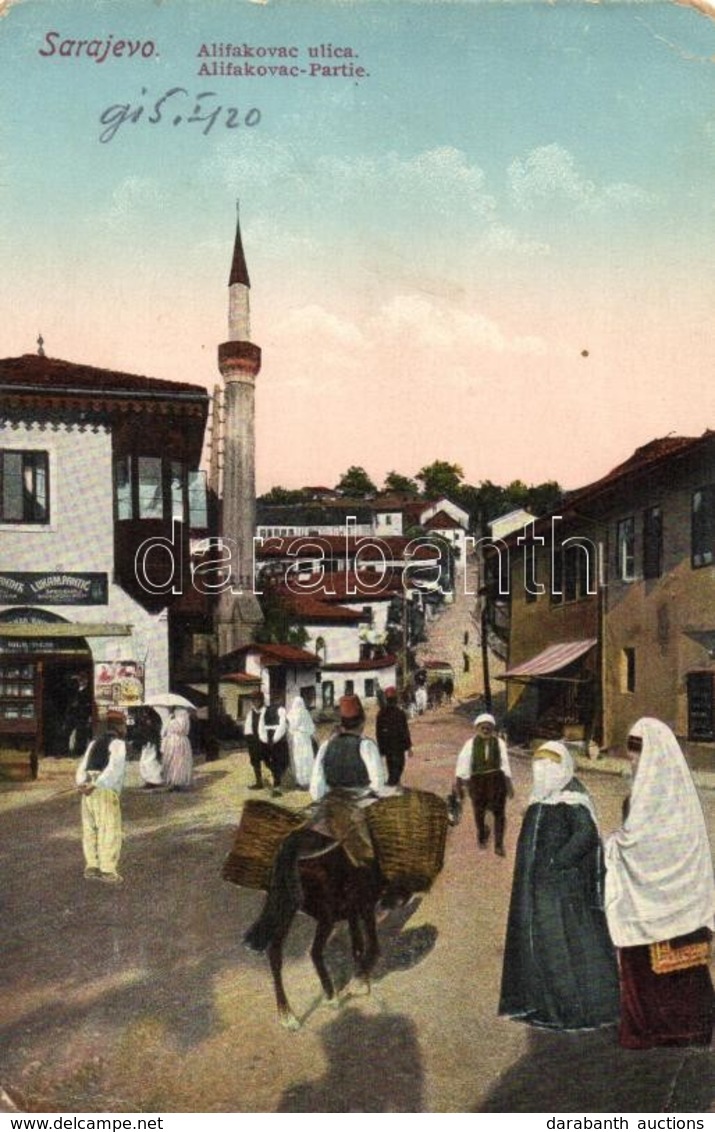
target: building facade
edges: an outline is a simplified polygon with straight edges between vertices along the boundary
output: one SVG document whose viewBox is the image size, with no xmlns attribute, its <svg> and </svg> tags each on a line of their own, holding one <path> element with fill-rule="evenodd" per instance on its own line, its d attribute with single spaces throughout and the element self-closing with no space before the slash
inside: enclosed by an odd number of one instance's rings
<svg viewBox="0 0 715 1132">
<path fill-rule="evenodd" d="M 558 515 L 549 516 L 504 542 L 510 556 L 508 702 L 515 726 L 539 735 L 569 726 L 582 729 L 605 747 L 622 745 L 629 727 L 642 715 L 662 718 L 689 745 L 710 749 L 715 742 L 715 433 L 708 431 L 698 438 L 670 436 L 650 442 L 600 480 L 568 495 Z M 488 591 L 493 597 L 499 590 L 499 552 L 490 554 Z"/>
<path fill-rule="evenodd" d="M 79 365 L 38 354 L 0 360 L 0 745 L 27 747 L 37 756 L 69 754 L 75 722 L 77 691 L 90 689 L 89 708 L 95 721 L 111 703 L 129 707 L 147 695 L 167 690 L 171 680 L 169 633 L 172 604 L 191 583 L 188 571 L 190 533 L 208 533 L 205 483 L 198 468 L 209 399 L 203 388 Z"/>
</svg>

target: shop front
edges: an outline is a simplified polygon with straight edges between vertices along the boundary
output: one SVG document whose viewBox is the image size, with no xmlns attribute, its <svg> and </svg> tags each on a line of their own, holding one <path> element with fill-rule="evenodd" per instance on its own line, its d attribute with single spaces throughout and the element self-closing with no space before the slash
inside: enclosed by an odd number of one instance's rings
<svg viewBox="0 0 715 1132">
<path fill-rule="evenodd" d="M 18 605 L 0 611 L 0 753 L 27 752 L 32 778 L 36 776 L 40 757 L 78 757 L 109 702 L 141 702 L 143 695 L 143 672 L 140 665 L 130 660 L 119 670 L 116 662 L 109 663 L 99 658 L 106 656 L 108 649 L 131 652 L 131 625 L 112 622 L 70 620 L 50 610 L 29 605 Z M 59 591 L 54 590 L 53 597 L 58 599 Z"/>
</svg>

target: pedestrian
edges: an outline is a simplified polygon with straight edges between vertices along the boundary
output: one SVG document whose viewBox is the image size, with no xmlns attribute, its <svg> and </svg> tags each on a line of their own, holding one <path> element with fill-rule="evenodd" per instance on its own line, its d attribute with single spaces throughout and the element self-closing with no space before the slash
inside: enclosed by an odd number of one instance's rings
<svg viewBox="0 0 715 1132">
<path fill-rule="evenodd" d="M 504 840 L 506 821 L 506 799 L 513 797 L 514 792 L 506 743 L 496 734 L 496 722 L 494 716 L 488 713 L 482 713 L 476 717 L 474 724 L 476 732 L 474 737 L 466 741 L 458 755 L 455 776 L 456 780 L 454 789 L 459 799 L 463 798 L 466 788 L 472 801 L 479 846 L 486 849 L 491 830 L 485 821 L 488 810 L 494 816 L 495 854 L 505 857 Z"/>
<path fill-rule="evenodd" d="M 247 788 L 252 791 L 263 789 L 263 766 L 268 767 L 268 748 L 261 743 L 259 735 L 260 720 L 265 709 L 265 701 L 263 693 L 258 690 L 251 695 L 251 705 L 244 721 L 243 734 L 247 744 L 250 764 L 256 781 Z"/>
<path fill-rule="evenodd" d="M 533 1025 L 560 1030 L 590 1029 L 617 1022 L 619 1009 L 618 978 L 615 950 L 610 940 L 603 907 L 603 855 L 592 799 L 574 774 L 573 760 L 565 743 L 554 741 L 542 745 L 533 756 L 533 788 L 518 840 L 504 954 L 499 1013 Z"/>
<path fill-rule="evenodd" d="M 263 755 L 269 767 L 272 779 L 271 796 L 280 796 L 283 777 L 289 765 L 289 754 L 287 734 L 288 727 L 286 711 L 280 693 L 273 693 L 270 698 L 270 703 L 264 710 L 259 721 L 259 739 L 265 749 Z"/>
<path fill-rule="evenodd" d="M 310 784 L 310 793 L 317 806 L 312 808 L 309 822 L 288 834 L 282 841 L 274 860 L 267 896 L 262 912 L 242 938 L 246 947 L 257 952 L 265 951 L 282 924 L 289 922 L 301 902 L 301 886 L 298 862 L 302 857 L 324 851 L 331 841 L 339 842 L 353 865 L 366 868 L 372 864 L 375 853 L 365 814 L 365 806 L 376 800 L 384 784 L 384 771 L 376 743 L 362 735 L 365 722 L 364 710 L 358 695 L 346 695 L 339 700 L 340 726 L 336 733 L 322 744 L 315 759 Z"/>
<path fill-rule="evenodd" d="M 665 723 L 653 718 L 641 718 L 628 735 L 627 748 L 635 769 L 623 824 L 606 842 L 606 913 L 611 936 L 619 951 L 621 1003 L 620 1045 L 634 1050 L 663 1046 L 710 1046 L 713 1032 L 714 994 L 708 965 L 715 920 L 715 889 L 711 852 L 703 813 L 692 777 L 675 735 Z"/>
<path fill-rule="evenodd" d="M 85 879 L 95 879 L 112 884 L 121 884 L 123 879 L 118 870 L 122 839 L 122 827 L 120 798 L 124 780 L 126 761 L 126 720 L 123 712 L 109 708 L 105 720 L 105 733 L 90 741 L 76 771 L 76 784 L 81 797 L 82 842 L 85 865 Z"/>
<path fill-rule="evenodd" d="M 151 789 L 156 788 L 164 784 L 163 770 L 159 754 L 161 742 L 161 721 L 156 712 L 150 707 L 146 707 L 139 710 L 137 719 L 132 732 L 132 739 L 136 751 L 138 747 L 140 757 L 139 766 L 139 772 L 146 788 Z"/>
<path fill-rule="evenodd" d="M 315 725 L 302 696 L 298 695 L 294 699 L 287 717 L 291 768 L 296 785 L 301 789 L 308 790 L 310 783 L 315 755 L 314 748 Z"/>
<path fill-rule="evenodd" d="M 428 696 L 426 687 L 422 684 L 421 684 L 416 687 L 414 695 L 415 708 L 418 715 L 422 715 L 427 711 L 428 705 Z"/>
<path fill-rule="evenodd" d="M 451 705 L 454 692 L 454 682 L 452 676 L 447 676 L 444 681 L 444 691 L 446 702 Z"/>
<path fill-rule="evenodd" d="M 406 713 L 399 707 L 397 689 L 392 686 L 385 689 L 385 702 L 376 715 L 376 739 L 380 754 L 386 761 L 388 772 L 387 786 L 398 786 L 405 768 L 406 757 L 412 757 L 412 743 Z"/>
<path fill-rule="evenodd" d="M 172 707 L 168 718 L 164 726 L 161 745 L 162 766 L 165 781 L 170 791 L 180 791 L 191 786 L 193 774 L 193 759 L 191 743 L 189 738 L 190 726 L 190 712 L 184 707 Z"/>
</svg>

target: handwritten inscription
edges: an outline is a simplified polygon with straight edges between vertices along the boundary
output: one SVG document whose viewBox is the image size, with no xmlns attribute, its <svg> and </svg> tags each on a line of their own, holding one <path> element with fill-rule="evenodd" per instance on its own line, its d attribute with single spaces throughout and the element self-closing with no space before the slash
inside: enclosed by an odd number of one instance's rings
<svg viewBox="0 0 715 1132">
<path fill-rule="evenodd" d="M 192 96 L 186 88 L 177 86 L 169 89 L 151 103 L 147 104 L 142 100 L 135 104 L 127 102 L 111 104 L 99 116 L 100 124 L 104 127 L 98 136 L 101 143 L 111 142 L 121 127 L 142 122 L 153 127 L 163 124 L 175 127 L 187 125 L 200 130 L 203 135 L 208 135 L 216 124 L 222 124 L 225 129 L 233 130 L 242 126 L 251 128 L 257 126 L 261 119 L 261 111 L 253 107 L 244 112 L 237 107 L 225 107 L 210 101 L 217 97 L 214 91 L 204 91 Z M 147 89 L 142 87 L 141 96 L 147 95 Z"/>
</svg>

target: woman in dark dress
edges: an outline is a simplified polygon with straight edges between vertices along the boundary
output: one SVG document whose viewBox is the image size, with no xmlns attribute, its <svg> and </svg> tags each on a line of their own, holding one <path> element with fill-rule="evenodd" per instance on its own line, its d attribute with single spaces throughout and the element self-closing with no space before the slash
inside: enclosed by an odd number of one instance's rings
<svg viewBox="0 0 715 1132">
<path fill-rule="evenodd" d="M 534 753 L 534 787 L 519 835 L 506 939 L 499 1013 L 530 1024 L 560 1030 L 590 1029 L 617 1022 L 619 1010 L 618 979 L 615 951 L 609 938 L 602 902 L 602 851 L 593 806 L 587 791 L 573 775 L 573 761 L 566 745 L 550 741 Z"/>
<path fill-rule="evenodd" d="M 618 948 L 621 989 L 620 1043 L 624 1048 L 641 1049 L 663 1046 L 709 1046 L 712 1039 L 715 999 L 709 968 L 710 942 L 715 923 L 715 887 L 711 852 L 703 813 L 692 777 L 676 738 L 668 726 L 655 718 L 642 718 L 631 730 L 627 746 L 635 767 L 631 795 L 622 827 L 607 840 L 606 910 L 611 937 Z"/>
</svg>

